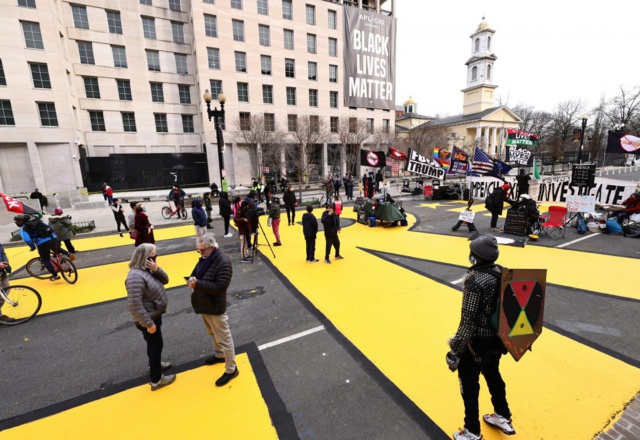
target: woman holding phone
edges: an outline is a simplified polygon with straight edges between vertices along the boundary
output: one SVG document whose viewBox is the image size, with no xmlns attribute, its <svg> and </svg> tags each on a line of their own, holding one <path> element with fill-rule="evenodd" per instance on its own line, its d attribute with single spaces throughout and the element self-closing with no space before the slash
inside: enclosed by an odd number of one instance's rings
<svg viewBox="0 0 640 440">
<path fill-rule="evenodd" d="M 156 260 L 157 253 L 156 248 L 153 244 L 143 243 L 136 248 L 129 264 L 130 270 L 125 281 L 128 308 L 134 319 L 136 328 L 141 331 L 147 346 L 147 351 L 151 384 L 151 390 L 155 391 L 174 382 L 177 375 L 163 375 L 162 371 L 171 367 L 170 363 L 161 361 L 163 342 L 161 329 L 162 323 L 162 315 L 167 311 L 168 299 L 164 285 L 168 284 L 169 278 L 165 271 L 157 265 Z"/>
</svg>

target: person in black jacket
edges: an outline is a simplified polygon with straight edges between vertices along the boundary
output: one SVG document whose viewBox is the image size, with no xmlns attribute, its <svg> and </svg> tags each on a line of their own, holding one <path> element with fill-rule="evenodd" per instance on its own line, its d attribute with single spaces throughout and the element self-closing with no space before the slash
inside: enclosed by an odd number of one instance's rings
<svg viewBox="0 0 640 440">
<path fill-rule="evenodd" d="M 213 229 L 213 226 L 211 224 L 212 220 L 211 213 L 212 213 L 211 194 L 210 192 L 205 192 L 203 195 L 203 202 L 204 202 L 207 219 L 207 224 L 206 229 Z"/>
<path fill-rule="evenodd" d="M 188 286 L 192 289 L 191 302 L 196 314 L 201 314 L 207 331 L 213 338 L 214 355 L 205 359 L 205 365 L 212 365 L 225 362 L 225 373 L 214 383 L 219 387 L 226 385 L 229 381 L 238 376 L 239 372 L 235 360 L 235 350 L 226 312 L 227 298 L 227 289 L 232 279 L 233 269 L 229 257 L 220 250 L 214 236 L 210 232 L 196 238 L 196 248 L 201 255 L 187 282 Z"/>
<path fill-rule="evenodd" d="M 283 202 L 284 202 L 288 220 L 289 227 L 295 223 L 295 214 L 296 198 L 295 193 L 293 190 L 293 186 L 289 185 L 288 189 L 284 193 L 283 198 Z"/>
<path fill-rule="evenodd" d="M 516 178 L 518 185 L 518 191 L 517 198 L 524 194 L 529 194 L 529 182 L 531 179 L 530 174 L 526 173 L 525 169 L 520 169 L 519 173 Z"/>
<path fill-rule="evenodd" d="M 498 217 L 502 215 L 505 201 L 511 205 L 512 205 L 516 202 L 508 197 L 511 186 L 507 182 L 505 184 L 499 187 L 495 188 L 485 206 L 489 211 L 492 214 L 490 226 L 492 232 L 500 232 L 497 228 L 497 223 Z"/>
<path fill-rule="evenodd" d="M 322 216 L 321 221 L 323 224 L 326 243 L 325 263 L 331 264 L 330 258 L 331 247 L 335 247 L 335 259 L 340 260 L 344 258 L 340 254 L 340 242 L 338 234 L 340 233 L 340 221 L 338 216 L 334 214 L 332 205 L 326 204 L 326 210 Z"/>
<path fill-rule="evenodd" d="M 305 238 L 306 246 L 306 261 L 311 262 L 316 262 L 320 261 L 315 258 L 315 252 L 316 236 L 318 229 L 318 223 L 316 218 L 313 214 L 313 205 L 307 205 L 305 214 L 303 214 L 302 219 L 303 233 Z"/>
<path fill-rule="evenodd" d="M 220 192 L 219 207 L 219 215 L 223 218 L 224 222 L 224 229 L 225 233 L 224 237 L 229 238 L 233 236 L 229 231 L 230 220 L 232 213 L 231 205 L 229 199 L 229 194 L 225 191 Z"/>
</svg>

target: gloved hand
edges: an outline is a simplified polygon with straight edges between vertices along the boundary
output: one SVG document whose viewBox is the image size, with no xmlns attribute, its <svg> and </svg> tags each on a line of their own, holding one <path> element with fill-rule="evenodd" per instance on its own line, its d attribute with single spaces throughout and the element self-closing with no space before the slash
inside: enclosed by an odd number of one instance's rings
<svg viewBox="0 0 640 440">
<path fill-rule="evenodd" d="M 452 351 L 449 351 L 446 355 L 446 361 L 447 365 L 450 370 L 450 371 L 455 372 L 458 368 L 459 363 L 461 358 Z"/>
<path fill-rule="evenodd" d="M 30 253 L 31 252 L 35 251 L 36 248 L 35 247 L 31 247 L 30 249 Z"/>
</svg>

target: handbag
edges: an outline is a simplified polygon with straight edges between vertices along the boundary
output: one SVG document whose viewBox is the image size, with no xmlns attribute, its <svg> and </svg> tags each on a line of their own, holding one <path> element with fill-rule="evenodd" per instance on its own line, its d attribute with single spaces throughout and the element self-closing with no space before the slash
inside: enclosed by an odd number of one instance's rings
<svg viewBox="0 0 640 440">
<path fill-rule="evenodd" d="M 130 229 L 129 234 L 130 239 L 135 240 L 138 238 L 138 231 L 136 230 L 131 230 Z"/>
</svg>

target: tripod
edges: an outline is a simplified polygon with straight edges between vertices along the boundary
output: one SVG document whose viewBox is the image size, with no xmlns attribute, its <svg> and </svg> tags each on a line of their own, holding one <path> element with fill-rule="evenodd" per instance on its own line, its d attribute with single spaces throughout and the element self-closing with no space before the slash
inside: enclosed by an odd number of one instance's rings
<svg viewBox="0 0 640 440">
<path fill-rule="evenodd" d="M 258 243 L 258 238 L 260 234 L 256 231 L 252 233 L 253 237 L 253 247 L 251 263 L 253 264 L 255 258 L 257 254 L 258 247 L 266 245 Z M 263 228 L 258 217 L 257 217 L 256 222 L 262 234 L 265 238 L 266 244 L 269 248 L 271 252 L 274 259 L 276 258 L 275 254 Z"/>
</svg>

